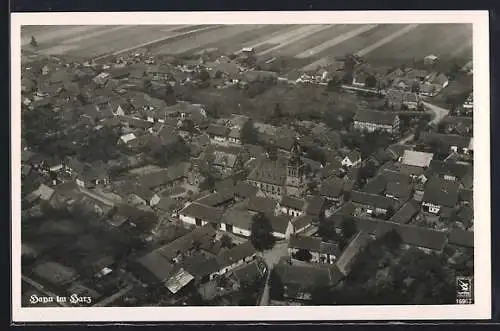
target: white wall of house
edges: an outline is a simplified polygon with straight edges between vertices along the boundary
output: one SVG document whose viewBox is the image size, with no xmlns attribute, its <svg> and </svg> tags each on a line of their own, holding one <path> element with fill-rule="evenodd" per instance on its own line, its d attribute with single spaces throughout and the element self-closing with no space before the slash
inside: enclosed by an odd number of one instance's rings
<svg viewBox="0 0 500 331">
<path fill-rule="evenodd" d="M 251 231 L 247 229 L 244 229 L 233 226 L 233 233 L 236 234 L 241 235 L 246 237 L 250 237 L 251 233 Z"/>
<path fill-rule="evenodd" d="M 63 167 L 63 165 L 61 164 L 57 165 L 56 165 L 49 168 L 49 170 L 53 172 L 61 170 Z"/>
<path fill-rule="evenodd" d="M 76 179 L 76 184 L 80 186 L 81 187 L 85 187 L 85 183 L 84 181 L 80 179 Z"/>
<path fill-rule="evenodd" d="M 428 202 L 424 202 L 423 201 L 422 206 L 427 207 L 428 211 L 431 213 L 438 214 L 441 208 L 441 206 L 435 205 L 431 203 Z"/>
<path fill-rule="evenodd" d="M 212 136 L 210 139 L 211 142 L 217 144 L 223 144 L 227 143 L 227 139 L 224 137 L 216 136 Z"/>
</svg>

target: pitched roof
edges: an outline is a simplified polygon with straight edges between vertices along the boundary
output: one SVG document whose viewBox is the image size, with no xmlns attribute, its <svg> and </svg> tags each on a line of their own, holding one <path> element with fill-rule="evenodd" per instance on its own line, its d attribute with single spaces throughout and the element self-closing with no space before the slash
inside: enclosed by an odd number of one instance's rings
<svg viewBox="0 0 500 331">
<path fill-rule="evenodd" d="M 325 204 L 325 199 L 322 197 L 316 196 L 312 196 L 307 199 L 306 214 L 314 216 L 319 216 Z"/>
<path fill-rule="evenodd" d="M 453 146 L 461 148 L 469 148 L 470 143 L 472 138 L 460 135 L 452 134 L 430 133 L 425 132 L 421 135 L 421 139 L 426 143 L 430 143 L 433 141 L 438 141 L 446 147 L 449 148 L 453 147 Z"/>
<path fill-rule="evenodd" d="M 285 185 L 286 175 L 286 168 L 281 164 L 277 161 L 272 161 L 267 159 L 265 160 L 261 160 L 257 166 L 251 172 L 248 177 L 248 181 L 249 180 L 260 182 L 281 186 Z"/>
<path fill-rule="evenodd" d="M 233 270 L 234 274 L 240 283 L 247 283 L 247 284 L 251 283 L 255 280 L 260 279 L 264 276 L 265 271 L 267 268 L 266 264 L 260 260 L 256 260 L 252 262 L 244 265 Z"/>
<path fill-rule="evenodd" d="M 410 201 L 406 203 L 390 218 L 390 221 L 403 224 L 409 223 L 412 218 L 417 214 L 419 210 L 415 203 L 416 202 Z"/>
<path fill-rule="evenodd" d="M 291 219 L 289 216 L 285 215 L 276 215 L 269 214 L 265 215 L 267 216 L 271 224 L 273 231 L 278 233 L 285 234 Z"/>
<path fill-rule="evenodd" d="M 327 197 L 331 198 L 335 198 L 339 197 L 342 193 L 345 184 L 343 179 L 337 177 L 333 177 L 323 182 L 322 183 L 320 189 L 320 194 Z"/>
<path fill-rule="evenodd" d="M 218 223 L 222 217 L 222 211 L 219 209 L 197 203 L 191 203 L 180 211 L 179 214 L 205 220 L 209 222 Z"/>
<path fill-rule="evenodd" d="M 351 191 L 351 200 L 356 203 L 372 206 L 377 208 L 381 208 L 385 209 L 390 208 L 394 208 L 397 204 L 397 200 L 390 198 L 374 194 L 367 193 L 358 191 Z"/>
<path fill-rule="evenodd" d="M 247 209 L 251 211 L 257 212 L 270 213 L 274 213 L 277 204 L 276 201 L 269 198 L 255 196 L 251 196 L 247 202 Z"/>
<path fill-rule="evenodd" d="M 225 251 L 215 257 L 220 267 L 223 268 L 229 266 L 255 254 L 257 252 L 250 241 L 245 241 L 245 242 L 234 247 L 229 250 Z"/>
<path fill-rule="evenodd" d="M 285 195 L 286 196 L 283 196 L 280 202 L 280 206 L 282 206 L 295 209 L 296 210 L 302 210 L 305 204 L 305 203 L 303 200 L 293 197 Z"/>
<path fill-rule="evenodd" d="M 387 184 L 387 179 L 380 175 L 374 178 L 366 183 L 362 190 L 363 192 L 373 194 L 381 194 L 386 190 Z"/>
<path fill-rule="evenodd" d="M 395 196 L 393 197 L 400 198 L 406 198 L 410 196 L 412 188 L 411 187 L 408 183 L 400 182 L 391 182 L 389 183 L 388 183 L 385 191 L 386 195 Z"/>
<path fill-rule="evenodd" d="M 246 210 L 234 208 L 228 210 L 224 215 L 221 222 L 223 223 L 232 225 L 238 228 L 246 230 L 250 230 L 253 219 L 253 215 Z"/>
<path fill-rule="evenodd" d="M 303 249 L 313 252 L 319 252 L 321 247 L 321 239 L 316 237 L 305 236 L 299 235 L 291 235 L 289 241 L 288 248 Z"/>
<path fill-rule="evenodd" d="M 235 195 L 242 198 L 247 198 L 256 194 L 258 190 L 256 187 L 246 182 L 241 181 L 236 184 L 235 189 Z"/>
<path fill-rule="evenodd" d="M 311 289 L 314 287 L 326 286 L 331 284 L 332 280 L 330 269 L 328 267 L 324 267 L 309 265 L 290 265 L 286 263 L 280 263 L 275 266 L 276 271 L 280 277 L 285 286 L 296 285 L 303 289 Z"/>
<path fill-rule="evenodd" d="M 417 226 L 411 225 L 401 224 L 397 227 L 397 231 L 401 237 L 403 242 L 407 244 L 436 250 L 442 250 L 446 244 L 447 240 L 447 232 L 439 231 Z"/>
<path fill-rule="evenodd" d="M 434 177 L 429 179 L 425 186 L 424 194 L 422 202 L 428 202 L 437 205 L 448 207 L 454 207 L 458 201 L 459 193 L 459 184 L 456 182 L 445 180 L 438 177 Z"/>
<path fill-rule="evenodd" d="M 234 193 L 232 190 L 226 189 L 227 190 L 222 190 L 215 193 L 212 193 L 205 196 L 195 201 L 196 203 L 203 204 L 203 205 L 215 207 L 228 202 L 232 201 L 234 198 Z"/>
<path fill-rule="evenodd" d="M 219 166 L 229 167 L 231 168 L 235 166 L 238 157 L 236 154 L 228 153 L 221 151 L 216 151 L 213 153 L 214 157 L 213 164 Z"/>
<path fill-rule="evenodd" d="M 298 217 L 297 217 L 292 220 L 292 224 L 295 230 L 296 231 L 297 231 L 310 225 L 312 225 L 313 221 L 314 221 L 314 217 L 310 215 L 303 215 Z"/>
<path fill-rule="evenodd" d="M 431 161 L 432 160 L 434 155 L 431 153 L 420 152 L 418 151 L 405 150 L 404 153 L 403 158 L 401 162 L 406 165 L 416 166 L 425 168 L 429 166 Z"/>
<path fill-rule="evenodd" d="M 355 113 L 354 120 L 355 121 L 366 123 L 372 123 L 382 125 L 392 125 L 394 122 L 397 116 L 396 114 L 389 112 L 378 111 L 366 110 L 362 110 Z"/>
<path fill-rule="evenodd" d="M 206 132 L 210 135 L 212 136 L 216 136 L 227 137 L 230 130 L 228 127 L 220 125 L 212 124 L 207 128 Z"/>
</svg>

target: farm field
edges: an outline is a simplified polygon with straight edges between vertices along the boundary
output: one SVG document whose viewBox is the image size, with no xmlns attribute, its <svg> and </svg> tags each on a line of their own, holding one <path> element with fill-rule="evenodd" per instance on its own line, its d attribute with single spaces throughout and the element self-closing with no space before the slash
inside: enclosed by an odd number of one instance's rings
<svg viewBox="0 0 500 331">
<path fill-rule="evenodd" d="M 460 24 L 444 24 L 440 26 L 433 24 L 429 25 L 421 25 L 411 32 L 392 41 L 364 56 L 371 61 L 380 61 L 398 64 L 413 58 L 420 59 L 429 54 L 434 54 L 444 59 L 448 59 L 452 56 L 458 56 L 465 57 L 472 52 L 472 26 Z"/>
<path fill-rule="evenodd" d="M 154 54 L 195 55 L 208 48 L 215 48 L 224 53 L 234 53 L 245 47 L 254 47 L 258 55 L 264 58 L 281 56 L 292 59 L 296 69 L 307 71 L 329 64 L 339 57 L 354 53 L 358 53 L 374 64 L 395 66 L 415 60 L 420 61 L 425 55 L 436 54 L 446 61 L 453 60 L 464 64 L 470 60 L 472 55 L 472 33 L 471 26 L 456 24 L 350 24 L 314 25 L 255 25 L 243 24 L 234 26 L 214 25 L 176 26 L 172 25 L 158 26 L 61 26 L 23 27 L 22 36 L 23 46 L 29 46 L 31 35 L 35 36 L 39 44 L 38 52 L 48 54 L 64 54 L 87 57 L 97 57 L 147 46 Z"/>
</svg>

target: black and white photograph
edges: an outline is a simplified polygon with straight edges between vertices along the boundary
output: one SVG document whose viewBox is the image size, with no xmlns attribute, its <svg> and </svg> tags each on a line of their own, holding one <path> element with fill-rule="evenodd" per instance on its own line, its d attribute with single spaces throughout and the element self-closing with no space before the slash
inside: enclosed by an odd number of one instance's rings
<svg viewBox="0 0 500 331">
<path fill-rule="evenodd" d="M 106 13 L 12 14 L 12 52 L 13 310 L 24 321 L 119 320 L 256 320 L 490 318 L 490 246 L 488 14 L 484 12 L 418 12 L 360 12 L 256 13 Z"/>
</svg>

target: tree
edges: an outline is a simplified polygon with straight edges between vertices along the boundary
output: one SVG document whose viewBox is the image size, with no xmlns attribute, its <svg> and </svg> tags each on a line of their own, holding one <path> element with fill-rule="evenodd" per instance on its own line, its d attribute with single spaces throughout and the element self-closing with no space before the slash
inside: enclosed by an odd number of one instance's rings
<svg viewBox="0 0 500 331">
<path fill-rule="evenodd" d="M 36 47 L 34 48 L 38 47 L 38 43 L 34 36 L 31 36 L 31 40 L 30 42 L 31 46 Z"/>
<path fill-rule="evenodd" d="M 269 219 L 262 213 L 258 213 L 253 217 L 251 227 L 251 234 L 250 239 L 252 244 L 257 251 L 262 251 L 271 249 L 274 245 L 276 240 L 273 234 L 273 229 Z"/>
<path fill-rule="evenodd" d="M 377 81 L 376 77 L 373 75 L 368 75 L 366 78 L 365 82 L 365 86 L 368 88 L 374 88 L 376 87 L 378 82 Z"/>
<path fill-rule="evenodd" d="M 308 158 L 317 162 L 319 162 L 324 165 L 326 161 L 326 156 L 324 150 L 316 146 L 312 146 L 312 147 L 308 149 L 305 156 Z"/>
<path fill-rule="evenodd" d="M 258 135 L 257 130 L 256 130 L 252 120 L 248 120 L 243 126 L 241 130 L 241 139 L 244 144 L 257 144 L 258 142 Z"/>
<path fill-rule="evenodd" d="M 275 269 L 272 269 L 270 273 L 269 284 L 269 295 L 272 300 L 283 300 L 284 294 L 284 285 L 280 276 L 276 271 Z"/>
<path fill-rule="evenodd" d="M 344 218 L 341 224 L 341 234 L 342 238 L 348 240 L 352 238 L 358 231 L 357 227 L 355 222 L 351 219 Z"/>
<path fill-rule="evenodd" d="M 328 91 L 338 91 L 340 88 L 342 84 L 341 80 L 340 80 L 335 76 L 330 80 L 328 81 L 327 88 Z"/>
</svg>

